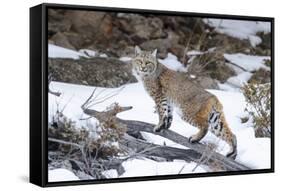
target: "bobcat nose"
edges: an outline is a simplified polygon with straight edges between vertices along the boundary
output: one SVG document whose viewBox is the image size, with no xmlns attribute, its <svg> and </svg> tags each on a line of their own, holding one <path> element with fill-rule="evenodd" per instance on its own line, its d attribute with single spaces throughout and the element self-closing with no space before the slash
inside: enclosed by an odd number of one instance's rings
<svg viewBox="0 0 281 191">
<path fill-rule="evenodd" d="M 140 71 L 147 72 L 147 68 L 143 67 L 140 67 Z"/>
</svg>

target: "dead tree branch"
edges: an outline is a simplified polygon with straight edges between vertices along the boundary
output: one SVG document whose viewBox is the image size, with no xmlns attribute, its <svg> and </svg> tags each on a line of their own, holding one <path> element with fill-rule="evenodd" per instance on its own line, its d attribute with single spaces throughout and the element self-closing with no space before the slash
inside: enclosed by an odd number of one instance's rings
<svg viewBox="0 0 281 191">
<path fill-rule="evenodd" d="M 120 123 L 126 124 L 127 128 L 127 133 L 130 135 L 135 136 L 133 135 L 138 135 L 140 131 L 146 132 L 161 136 L 171 140 L 179 144 L 187 147 L 191 149 L 200 154 L 202 154 L 209 151 L 208 150 L 209 150 L 205 145 L 198 143 L 189 143 L 188 138 L 170 130 L 166 130 L 162 132 L 156 133 L 153 130 L 154 125 L 149 123 L 137 121 L 127 120 L 118 119 Z M 250 168 L 224 156 L 216 152 L 215 151 L 210 159 L 221 164 L 224 164 L 227 170 L 233 171 L 240 170 L 249 170 Z M 214 151 L 210 151 L 208 152 L 212 153 Z"/>
<path fill-rule="evenodd" d="M 51 90 L 50 87 L 50 83 L 51 83 L 53 79 L 52 74 L 49 74 L 48 77 L 48 92 L 54 95 L 59 97 L 61 94 L 60 92 L 56 92 Z"/>
<path fill-rule="evenodd" d="M 175 148 L 172 149 L 163 145 L 164 149 L 160 149 L 156 152 L 150 152 L 152 154 L 163 157 L 171 155 L 171 151 L 169 154 L 168 150 L 173 150 L 172 154 L 178 153 L 178 157 L 182 157 L 182 159 L 184 155 L 187 155 L 185 159 L 188 160 L 194 161 L 202 156 L 206 152 L 213 153 L 207 163 L 215 163 L 220 165 L 218 166 L 223 166 L 225 170 L 230 171 L 249 170 L 250 168 L 224 156 L 214 151 L 212 151 L 205 145 L 198 143 L 189 143 L 188 138 L 170 130 L 166 130 L 158 133 L 154 132 L 153 129 L 154 125 L 149 123 L 138 121 L 128 120 L 124 120 L 116 117 L 117 113 L 125 111 L 132 109 L 132 107 L 122 107 L 116 104 L 112 107 L 106 111 L 100 112 L 93 109 L 85 108 L 85 105 L 87 105 L 87 100 L 81 107 L 84 113 L 90 116 L 97 118 L 101 122 L 103 122 L 110 118 L 110 119 L 114 119 L 115 123 L 118 125 L 126 126 L 127 130 L 127 134 L 133 137 L 137 138 L 140 136 L 140 132 L 146 132 L 161 136 L 170 140 L 174 141 L 174 142 L 189 148 L 189 151 L 183 150 L 179 150 L 175 151 Z M 136 148 L 145 146 L 149 146 L 144 142 L 142 142 L 137 139 L 130 138 L 130 141 L 127 141 L 128 147 L 132 148 Z M 165 150 L 167 147 L 167 152 Z M 149 153 L 149 151 L 145 152 Z"/>
<path fill-rule="evenodd" d="M 157 145 L 152 143 L 149 143 L 145 141 L 137 139 L 134 137 L 129 135 L 125 135 L 123 140 L 121 140 L 121 144 L 126 146 L 135 151 L 130 155 L 126 158 L 132 158 L 134 154 L 136 156 L 140 155 L 143 156 L 143 155 L 148 156 L 163 158 L 169 161 L 177 159 L 178 160 L 183 160 L 187 162 L 196 161 L 202 156 L 197 152 L 191 149 L 183 149 L 166 146 Z"/>
</svg>

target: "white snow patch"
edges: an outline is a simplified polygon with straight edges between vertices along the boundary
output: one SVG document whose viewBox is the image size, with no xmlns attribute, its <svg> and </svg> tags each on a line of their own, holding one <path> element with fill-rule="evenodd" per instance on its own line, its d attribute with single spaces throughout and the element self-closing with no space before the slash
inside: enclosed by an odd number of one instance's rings
<svg viewBox="0 0 281 191">
<path fill-rule="evenodd" d="M 204 54 L 204 52 L 196 50 L 190 50 L 192 51 L 188 51 L 186 54 L 186 55 L 191 56 L 195 56 Z"/>
<path fill-rule="evenodd" d="M 270 22 L 250 21 L 237 20 L 223 19 L 203 19 L 204 22 L 210 26 L 215 28 L 217 32 L 229 35 L 230 36 L 243 40 L 249 40 L 249 41 L 253 47 L 257 46 L 258 44 L 262 42 L 261 38 L 255 34 L 259 33 L 257 32 L 262 32 L 267 33 L 271 32 L 271 27 Z"/>
<path fill-rule="evenodd" d="M 191 56 L 196 56 L 208 53 L 214 52 L 216 49 L 216 47 L 211 47 L 213 48 L 209 48 L 207 51 L 203 51 L 193 50 L 187 52 L 186 55 Z"/>
<path fill-rule="evenodd" d="M 271 69 L 264 64 L 266 60 L 270 60 L 270 57 L 268 56 L 257 56 L 247 55 L 240 53 L 236 53 L 238 54 L 224 54 L 225 59 L 232 63 L 233 63 L 246 70 L 250 72 L 252 72 L 262 68 L 266 70 L 270 70 Z"/>
<path fill-rule="evenodd" d="M 97 56 L 97 52 L 93 50 L 85 49 L 80 49 L 79 52 L 85 55 L 91 57 L 93 57 Z"/>
<path fill-rule="evenodd" d="M 237 135 L 241 141 L 242 140 L 244 141 L 242 142 L 238 142 L 238 148 L 239 148 L 237 157 L 237 161 L 242 163 L 251 168 L 256 169 L 265 169 L 270 168 L 271 152 L 270 147 L 271 149 L 271 143 L 269 138 L 255 138 L 254 131 L 252 127 L 247 127 L 239 132 Z"/>
<path fill-rule="evenodd" d="M 99 57 L 103 57 L 104 58 L 109 57 L 104 53 L 103 53 L 99 55 Z"/>
<path fill-rule="evenodd" d="M 121 57 L 118 59 L 124 62 L 128 62 L 132 60 L 132 58 L 130 57 Z"/>
<path fill-rule="evenodd" d="M 80 57 L 86 58 L 95 57 L 102 57 L 104 58 L 109 57 L 104 53 L 99 53 L 96 51 L 88 49 L 81 49 L 78 51 L 73 50 L 65 48 L 51 44 L 48 44 L 48 57 L 51 58 L 67 58 L 76 59 L 80 59 Z"/>
<path fill-rule="evenodd" d="M 70 181 L 75 181 L 80 179 L 75 175 L 75 174 L 68 170 L 64 169 L 55 169 L 53 170 L 49 170 L 48 173 L 48 181 L 51 182 Z"/>
<path fill-rule="evenodd" d="M 224 82 L 226 83 L 218 83 L 218 86 L 220 90 L 234 92 L 241 92 L 241 91 L 240 87 L 238 87 L 228 83 L 229 82 Z"/>
<path fill-rule="evenodd" d="M 164 59 L 158 59 L 159 62 L 164 65 L 168 68 L 175 71 L 186 72 L 187 72 L 187 68 L 184 67 L 182 63 L 178 61 L 177 57 L 171 53 L 168 53 L 167 57 Z"/>
<path fill-rule="evenodd" d="M 228 78 L 227 83 L 228 83 L 236 87 L 240 87 L 239 88 L 245 85 L 251 77 L 253 74 L 249 72 L 243 72 L 241 73 L 236 76 L 235 76 Z"/>
<path fill-rule="evenodd" d="M 188 163 L 179 160 L 171 162 L 158 162 L 148 159 L 145 158 L 141 159 L 135 159 L 126 161 L 122 163 L 122 165 L 125 169 L 125 173 L 120 176 L 123 177 L 130 177 L 145 176 L 166 175 L 180 174 L 193 173 L 201 173 L 206 172 L 204 169 L 199 166 L 195 168 L 197 164 L 193 162 Z"/>
<path fill-rule="evenodd" d="M 51 44 L 48 44 L 48 57 L 51 58 L 66 58 L 79 59 L 81 57 L 87 57 L 86 55 L 80 52 L 75 51 L 70 49 L 65 48 Z"/>
<path fill-rule="evenodd" d="M 109 169 L 111 170 L 107 170 L 102 173 L 106 178 L 118 178 L 118 174 L 117 170 L 113 169 Z"/>
</svg>

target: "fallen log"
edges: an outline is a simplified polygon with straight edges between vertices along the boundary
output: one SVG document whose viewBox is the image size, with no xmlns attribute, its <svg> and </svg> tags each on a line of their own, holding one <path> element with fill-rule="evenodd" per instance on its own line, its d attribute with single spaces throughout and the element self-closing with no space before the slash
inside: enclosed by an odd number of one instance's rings
<svg viewBox="0 0 281 191">
<path fill-rule="evenodd" d="M 224 170 L 229 171 L 233 171 L 250 170 L 250 168 L 218 153 L 213 150 L 210 150 L 207 146 L 200 143 L 189 143 L 188 138 L 170 130 L 165 130 L 161 132 L 157 133 L 153 131 L 154 124 L 138 121 L 128 120 L 124 120 L 117 117 L 116 116 L 117 113 L 131 109 L 133 107 L 121 107 L 117 104 L 111 110 L 100 112 L 93 109 L 86 108 L 87 102 L 91 99 L 89 98 L 81 107 L 84 113 L 88 115 L 96 118 L 101 121 L 103 121 L 109 118 L 115 120 L 116 125 L 125 125 L 127 129 L 127 134 L 135 137 L 139 137 L 141 132 L 146 132 L 161 136 L 170 140 L 174 141 L 174 142 L 189 148 L 193 153 L 197 153 L 197 155 L 201 157 L 198 163 L 202 163 L 207 165 L 210 164 L 216 165 L 220 171 Z M 140 144 L 140 142 L 136 143 L 129 143 L 134 145 Z M 180 155 L 184 154 L 188 155 L 189 154 L 184 152 Z M 165 157 L 165 153 L 161 153 L 164 155 L 161 157 Z"/>
<path fill-rule="evenodd" d="M 158 145 L 151 143 L 145 142 L 147 141 L 137 139 L 134 137 L 127 134 L 125 134 L 123 138 L 120 142 L 123 146 L 124 145 L 134 152 L 129 155 L 128 159 L 129 158 L 133 155 L 140 155 L 151 156 L 159 158 L 162 158 L 169 161 L 176 160 L 183 160 L 187 162 L 196 161 L 200 159 L 201 155 L 197 152 L 191 149 L 182 149 L 173 147 Z"/>
</svg>

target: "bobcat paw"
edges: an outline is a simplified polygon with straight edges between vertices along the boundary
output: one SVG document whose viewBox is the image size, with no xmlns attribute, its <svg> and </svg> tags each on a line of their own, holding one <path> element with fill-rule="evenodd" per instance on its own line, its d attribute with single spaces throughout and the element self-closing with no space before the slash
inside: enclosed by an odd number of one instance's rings
<svg viewBox="0 0 281 191">
<path fill-rule="evenodd" d="M 188 138 L 190 139 L 188 139 L 190 143 L 197 143 L 199 141 L 197 139 L 192 136 L 190 137 Z"/>
<path fill-rule="evenodd" d="M 165 127 L 163 128 L 168 129 L 171 127 L 173 117 L 171 116 L 167 116 L 169 117 L 165 117 L 164 120 Z"/>
<path fill-rule="evenodd" d="M 160 132 L 162 130 L 161 126 L 157 125 L 156 125 L 153 130 L 155 132 Z"/>
<path fill-rule="evenodd" d="M 164 129 L 166 128 L 166 124 L 164 120 L 163 122 L 161 122 L 157 125 L 154 127 L 154 132 L 159 132 Z"/>
</svg>

